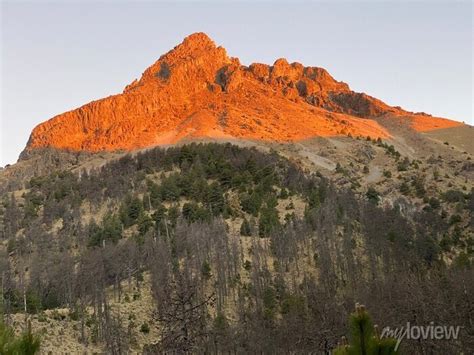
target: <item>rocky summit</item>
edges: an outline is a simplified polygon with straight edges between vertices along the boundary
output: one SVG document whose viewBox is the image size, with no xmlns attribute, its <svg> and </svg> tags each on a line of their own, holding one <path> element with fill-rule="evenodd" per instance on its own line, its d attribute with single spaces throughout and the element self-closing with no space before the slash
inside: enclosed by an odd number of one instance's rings
<svg viewBox="0 0 474 355">
<path fill-rule="evenodd" d="M 88 103 L 81 107 L 54 117 L 36 127 L 32 132 L 24 154 L 39 148 L 50 147 L 69 150 L 94 152 L 101 151 L 131 150 L 201 138 L 289 142 L 299 141 L 318 136 L 369 136 L 373 138 L 387 138 L 392 135 L 388 126 L 383 124 L 389 117 L 418 131 L 425 131 L 456 126 L 460 123 L 423 114 L 415 114 L 396 107 L 392 107 L 368 95 L 352 91 L 346 83 L 337 81 L 323 68 L 305 66 L 299 63 L 289 63 L 284 59 L 277 59 L 273 65 L 254 63 L 248 66 L 242 65 L 238 58 L 228 56 L 226 50 L 215 44 L 205 33 L 195 33 L 185 38 L 181 44 L 162 56 L 142 74 L 141 78 L 126 86 L 122 93 Z"/>
</svg>

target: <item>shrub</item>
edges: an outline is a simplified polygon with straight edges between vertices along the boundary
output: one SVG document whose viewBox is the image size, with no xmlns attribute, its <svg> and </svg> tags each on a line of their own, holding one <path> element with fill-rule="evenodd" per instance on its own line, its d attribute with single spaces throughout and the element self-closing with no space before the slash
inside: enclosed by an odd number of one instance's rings
<svg viewBox="0 0 474 355">
<path fill-rule="evenodd" d="M 410 164 L 410 160 L 406 157 L 405 157 L 402 162 L 399 163 L 397 167 L 398 171 L 407 171 Z"/>
<path fill-rule="evenodd" d="M 203 278 L 207 280 L 211 278 L 212 274 L 211 273 L 211 268 L 209 263 L 206 259 L 206 261 L 204 261 L 201 267 L 201 274 L 203 277 Z"/>
<path fill-rule="evenodd" d="M 400 192 L 404 195 L 408 195 L 410 191 L 409 185 L 405 182 L 403 182 L 400 186 L 399 191 L 400 189 Z"/>
<path fill-rule="evenodd" d="M 447 202 L 451 203 L 460 202 L 464 202 L 464 193 L 461 191 L 452 189 L 447 191 L 446 191 L 443 196 L 443 199 Z"/>
<path fill-rule="evenodd" d="M 287 190 L 288 189 L 282 188 L 278 197 L 281 199 L 287 199 L 289 195 Z"/>
<path fill-rule="evenodd" d="M 424 196 L 426 192 L 424 185 L 424 178 L 421 176 L 417 176 L 413 178 L 412 182 L 412 186 L 415 188 L 416 196 L 420 198 L 424 197 Z"/>
<path fill-rule="evenodd" d="M 251 236 L 252 234 L 251 228 L 250 224 L 246 218 L 245 217 L 241 225 L 240 230 L 240 234 L 243 236 Z"/>
<path fill-rule="evenodd" d="M 252 266 L 251 261 L 247 260 L 244 263 L 244 268 L 246 271 L 250 271 Z"/>
<path fill-rule="evenodd" d="M 452 225 L 456 224 L 462 221 L 462 219 L 460 215 L 456 214 L 452 215 L 449 221 L 449 224 Z"/>
<path fill-rule="evenodd" d="M 147 334 L 150 332 L 150 328 L 148 324 L 148 322 L 147 324 L 146 322 L 141 325 L 140 330 L 142 333 Z"/>
<path fill-rule="evenodd" d="M 438 209 L 440 206 L 440 202 L 437 198 L 433 197 L 432 196 L 429 200 L 429 205 L 434 209 Z"/>
<path fill-rule="evenodd" d="M 369 187 L 368 191 L 366 192 L 366 196 L 369 201 L 373 203 L 378 204 L 379 200 L 380 200 L 380 196 L 378 192 L 372 187 Z"/>
<path fill-rule="evenodd" d="M 337 172 L 335 173 L 344 173 L 345 171 L 344 169 L 339 162 L 336 165 L 335 171 Z"/>
</svg>

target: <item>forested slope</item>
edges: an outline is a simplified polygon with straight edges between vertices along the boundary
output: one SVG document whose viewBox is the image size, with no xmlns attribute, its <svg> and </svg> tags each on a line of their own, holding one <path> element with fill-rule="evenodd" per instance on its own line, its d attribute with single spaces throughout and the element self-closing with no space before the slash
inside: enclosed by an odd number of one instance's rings
<svg viewBox="0 0 474 355">
<path fill-rule="evenodd" d="M 350 188 L 337 188 L 319 173 L 303 173 L 298 166 L 273 152 L 266 154 L 254 148 L 241 148 L 228 144 L 192 144 L 168 149 L 157 148 L 111 161 L 100 168 L 78 173 L 67 170 L 34 177 L 22 189 L 3 193 L 1 210 L 2 234 L 1 264 L 3 309 L 8 319 L 26 311 L 44 335 L 48 334 L 49 310 L 61 310 L 62 321 L 74 323 L 74 342 L 97 346 L 117 354 L 130 350 L 151 353 L 162 351 L 277 353 L 330 351 L 346 331 L 346 321 L 356 302 L 365 303 L 379 326 L 402 327 L 408 322 L 421 325 L 436 324 L 462 326 L 458 341 L 403 341 L 401 347 L 411 353 L 453 353 L 474 348 L 474 324 L 471 220 L 474 203 L 473 192 L 452 191 L 440 200 L 427 201 L 426 209 L 406 209 L 410 201 L 402 196 L 391 207 L 379 206 L 377 190 L 369 190 L 363 198 L 357 197 Z M 153 302 L 145 320 L 135 317 L 132 305 L 144 298 L 145 289 L 151 292 Z M 117 311 L 116 304 L 131 304 L 129 317 Z M 454 217 L 441 212 L 454 203 L 459 212 Z"/>
</svg>

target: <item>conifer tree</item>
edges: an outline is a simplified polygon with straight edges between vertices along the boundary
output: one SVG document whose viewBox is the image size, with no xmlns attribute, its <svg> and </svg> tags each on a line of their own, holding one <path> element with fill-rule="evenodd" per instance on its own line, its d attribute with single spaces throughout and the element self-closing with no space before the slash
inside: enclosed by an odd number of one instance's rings
<svg viewBox="0 0 474 355">
<path fill-rule="evenodd" d="M 244 218 L 243 222 L 242 222 L 240 230 L 240 234 L 243 236 L 251 236 L 252 233 L 250 224 L 246 218 Z"/>
<path fill-rule="evenodd" d="M 335 349 L 333 353 L 335 355 L 374 355 L 379 354 L 390 355 L 394 355 L 399 353 L 396 347 L 396 340 L 392 338 L 381 338 L 377 332 L 368 313 L 363 305 L 356 303 L 356 309 L 354 313 L 352 313 L 349 319 L 350 329 L 350 343 L 348 344 L 345 337 L 342 338 L 342 344 Z"/>
</svg>

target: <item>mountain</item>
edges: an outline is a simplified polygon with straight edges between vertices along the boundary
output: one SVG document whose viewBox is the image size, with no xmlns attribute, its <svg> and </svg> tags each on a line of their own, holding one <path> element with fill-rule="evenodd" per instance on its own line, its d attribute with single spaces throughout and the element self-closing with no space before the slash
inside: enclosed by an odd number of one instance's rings
<svg viewBox="0 0 474 355">
<path fill-rule="evenodd" d="M 323 70 L 279 60 L 272 66 L 257 64 L 242 66 L 201 32 L 190 36 L 146 70 L 140 79 L 127 86 L 122 94 L 111 96 L 58 116 L 36 127 L 19 161 L 0 170 L 0 319 L 0 339 L 12 343 L 18 333 L 24 341 L 40 339 L 42 353 L 103 353 L 108 354 L 209 353 L 270 354 L 303 353 L 393 353 L 394 340 L 380 338 L 365 309 L 371 313 L 375 324 L 395 330 L 410 324 L 436 329 L 447 326 L 460 327 L 458 339 L 403 339 L 399 352 L 413 354 L 469 354 L 474 347 L 473 309 L 474 281 L 474 160 L 473 127 L 424 114 L 414 114 L 353 91 Z M 351 348 L 346 343 L 348 317 L 356 304 L 356 312 L 350 316 Z M 366 350 L 357 351 L 358 339 L 369 339 Z"/>
<path fill-rule="evenodd" d="M 390 130 L 379 122 L 387 118 L 420 131 L 459 126 L 460 123 L 423 114 L 414 114 L 397 107 L 392 107 L 373 97 L 352 91 L 346 83 L 336 81 L 324 68 L 306 67 L 299 63 L 289 63 L 284 59 L 278 59 L 272 66 L 258 63 L 247 66 L 241 64 L 238 58 L 229 57 L 223 47 L 217 47 L 205 33 L 196 33 L 185 38 L 183 42 L 161 57 L 145 71 L 140 79 L 134 81 L 124 89 L 123 93 L 88 103 L 79 108 L 59 115 L 39 125 L 33 130 L 23 156 L 38 148 L 48 147 L 91 152 L 102 151 L 131 150 L 197 138 L 208 138 L 287 142 L 304 140 L 313 137 L 344 136 L 348 135 L 378 138 L 386 138 L 392 136 Z"/>
</svg>

